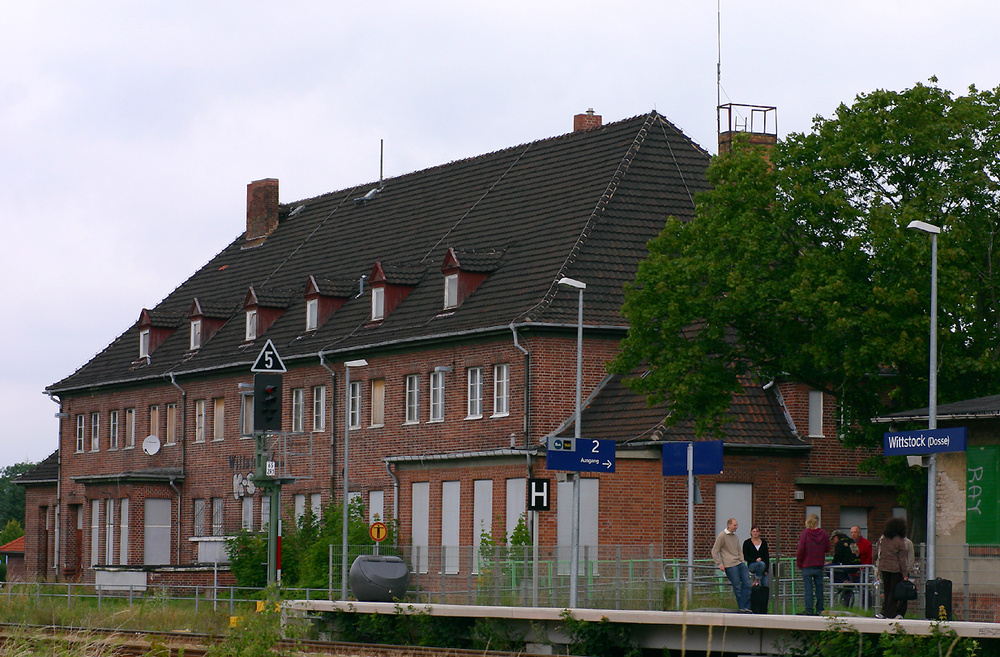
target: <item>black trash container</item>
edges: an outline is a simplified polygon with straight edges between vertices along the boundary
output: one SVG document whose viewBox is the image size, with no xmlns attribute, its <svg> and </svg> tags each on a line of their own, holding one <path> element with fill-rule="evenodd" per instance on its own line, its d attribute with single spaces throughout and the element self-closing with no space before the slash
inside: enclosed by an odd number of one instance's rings
<svg viewBox="0 0 1000 657">
<path fill-rule="evenodd" d="M 938 620 L 940 617 L 940 607 L 944 607 L 947 620 L 952 620 L 952 581 L 946 579 L 938 578 L 927 582 L 925 594 L 926 604 L 926 612 L 925 617 L 929 620 Z"/>
<path fill-rule="evenodd" d="M 383 602 L 392 602 L 403 598 L 407 591 L 409 572 L 407 565 L 399 556 L 361 555 L 353 561 L 349 574 L 349 582 L 350 588 L 356 599 L 360 601 Z"/>
</svg>

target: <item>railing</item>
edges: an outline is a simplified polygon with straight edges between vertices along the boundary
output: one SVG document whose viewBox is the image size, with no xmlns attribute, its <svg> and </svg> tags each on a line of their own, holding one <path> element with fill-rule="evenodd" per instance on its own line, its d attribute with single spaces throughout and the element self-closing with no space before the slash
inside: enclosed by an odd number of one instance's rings
<svg viewBox="0 0 1000 657">
<path fill-rule="evenodd" d="M 381 547 L 381 553 L 401 556 L 411 571 L 407 602 L 562 607 L 568 606 L 570 582 L 569 548 L 484 546 L 440 547 Z M 653 546 L 581 546 L 577 605 L 590 608 L 653 610 L 705 609 L 732 610 L 736 605 L 729 579 L 709 560 L 695 560 L 690 584 L 686 559 L 663 559 Z M 953 620 L 1000 621 L 1000 546 L 963 546 L 938 546 L 937 575 L 953 581 Z M 260 598 L 259 589 L 215 586 L 117 586 L 63 583 L 62 584 L 6 584 L 0 595 L 30 595 L 38 599 L 64 596 L 68 601 L 81 596 L 98 600 L 148 600 L 150 596 L 190 601 L 196 606 L 208 604 L 216 609 Z M 873 566 L 827 566 L 824 587 L 824 608 L 863 614 L 876 611 L 882 602 Z M 770 578 L 770 612 L 794 614 L 804 609 L 802 579 L 791 558 L 772 559 Z M 338 599 L 340 592 L 340 545 L 331 546 L 329 579 L 326 588 L 283 589 L 283 596 L 310 599 Z M 922 580 L 924 547 L 917 545 L 917 563 L 910 576 L 917 584 L 920 597 L 911 603 L 909 617 L 925 617 L 925 586 Z M 350 546 L 350 562 L 359 554 L 372 554 L 374 546 Z"/>
</svg>

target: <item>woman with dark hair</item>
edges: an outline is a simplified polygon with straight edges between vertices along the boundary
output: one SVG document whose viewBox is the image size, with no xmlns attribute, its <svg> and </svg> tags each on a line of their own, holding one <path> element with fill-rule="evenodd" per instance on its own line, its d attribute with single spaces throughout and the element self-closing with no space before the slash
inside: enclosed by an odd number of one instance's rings
<svg viewBox="0 0 1000 657">
<path fill-rule="evenodd" d="M 883 593 L 882 614 L 876 614 L 876 618 L 901 618 L 906 609 L 906 601 L 898 601 L 895 597 L 895 588 L 898 583 L 908 579 L 909 567 L 907 551 L 905 540 L 906 534 L 906 522 L 901 518 L 893 517 L 888 520 L 878 543 L 876 563 Z"/>
<path fill-rule="evenodd" d="M 769 556 L 768 545 L 765 539 L 760 536 L 760 529 L 758 525 L 754 525 L 750 531 L 750 538 L 745 540 L 742 547 L 744 559 L 747 563 L 750 572 L 761 585 L 766 586 L 769 584 L 767 575 L 769 568 Z"/>
</svg>

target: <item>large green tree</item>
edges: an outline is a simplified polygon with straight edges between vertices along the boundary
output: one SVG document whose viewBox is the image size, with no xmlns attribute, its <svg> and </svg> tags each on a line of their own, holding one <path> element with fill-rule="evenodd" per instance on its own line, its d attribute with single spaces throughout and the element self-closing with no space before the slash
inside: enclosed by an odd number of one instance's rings
<svg viewBox="0 0 1000 657">
<path fill-rule="evenodd" d="M 998 305 L 1000 274 L 998 222 L 1000 215 L 1000 88 L 957 96 L 938 87 L 934 78 L 902 92 L 878 91 L 858 96 L 851 105 L 841 105 L 832 118 L 816 118 L 809 133 L 789 135 L 768 153 L 744 144 L 714 159 L 708 174 L 714 188 L 697 198 L 696 218 L 686 223 L 669 219 L 627 291 L 623 310 L 631 327 L 611 370 L 626 374 L 641 366 L 648 372 L 627 382 L 634 390 L 671 406 L 671 421 L 691 417 L 702 434 L 720 431 L 729 404 L 747 376 L 762 381 L 784 376 L 828 391 L 838 398 L 844 413 L 843 436 L 849 445 L 880 445 L 881 429 L 870 425 L 873 415 L 927 406 L 930 278 L 930 237 L 905 228 L 912 219 L 939 225 L 939 399 L 945 402 L 1000 392 Z"/>
<path fill-rule="evenodd" d="M 10 520 L 15 520 L 23 527 L 25 520 L 25 495 L 24 488 L 14 483 L 16 478 L 34 468 L 37 464 L 29 462 L 23 462 L 3 467 L 0 471 L 0 527 L 6 526 Z"/>
</svg>

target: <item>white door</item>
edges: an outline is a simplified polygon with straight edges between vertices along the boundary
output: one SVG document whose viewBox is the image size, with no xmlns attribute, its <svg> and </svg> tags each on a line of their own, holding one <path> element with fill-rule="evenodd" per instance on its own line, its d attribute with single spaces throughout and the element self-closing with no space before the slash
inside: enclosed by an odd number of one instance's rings
<svg viewBox="0 0 1000 657">
<path fill-rule="evenodd" d="M 729 518 L 735 518 L 738 523 L 737 535 L 741 545 L 743 540 L 749 537 L 753 521 L 752 494 L 752 484 L 746 483 L 717 483 L 716 488 L 716 512 L 715 517 L 716 535 L 725 529 Z"/>
</svg>

